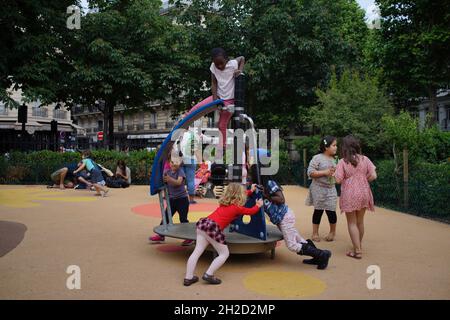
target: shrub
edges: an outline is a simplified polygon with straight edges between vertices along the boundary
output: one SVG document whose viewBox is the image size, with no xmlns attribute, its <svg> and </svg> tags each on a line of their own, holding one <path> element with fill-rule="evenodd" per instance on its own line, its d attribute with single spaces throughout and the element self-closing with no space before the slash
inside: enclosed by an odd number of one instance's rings
<svg viewBox="0 0 450 320">
<path fill-rule="evenodd" d="M 0 183 L 5 184 L 45 184 L 49 182 L 51 173 L 61 167 L 68 163 L 81 161 L 81 154 L 73 152 L 59 153 L 45 150 L 41 151 L 27 153 L 19 152 L 14 152 L 0 156 Z M 149 183 L 150 169 L 156 152 L 140 151 L 131 151 L 128 155 L 124 153 L 115 151 L 100 150 L 92 152 L 94 161 L 106 167 L 115 172 L 118 160 L 125 160 L 132 173 L 132 179 L 134 184 L 145 184 Z"/>
</svg>

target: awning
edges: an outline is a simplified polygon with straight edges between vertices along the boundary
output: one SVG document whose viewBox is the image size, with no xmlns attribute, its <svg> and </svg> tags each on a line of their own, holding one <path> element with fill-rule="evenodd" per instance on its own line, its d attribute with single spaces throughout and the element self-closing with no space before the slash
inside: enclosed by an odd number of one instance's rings
<svg viewBox="0 0 450 320">
<path fill-rule="evenodd" d="M 72 123 L 72 125 L 71 123 L 72 128 L 76 129 L 77 135 L 81 135 L 86 136 L 86 129 L 82 127 Z"/>
<path fill-rule="evenodd" d="M 32 120 L 29 120 L 25 125 L 25 130 L 30 134 L 34 134 L 35 131 L 42 131 L 43 129 L 43 125 L 39 123 Z M 17 122 L 15 123 L 14 124 L 14 129 L 17 130 L 22 130 L 22 123 Z"/>
<path fill-rule="evenodd" d="M 165 134 L 141 134 L 131 135 L 127 135 L 127 139 L 156 139 L 160 140 L 161 139 L 165 139 L 168 135 L 168 133 L 163 133 Z"/>
</svg>

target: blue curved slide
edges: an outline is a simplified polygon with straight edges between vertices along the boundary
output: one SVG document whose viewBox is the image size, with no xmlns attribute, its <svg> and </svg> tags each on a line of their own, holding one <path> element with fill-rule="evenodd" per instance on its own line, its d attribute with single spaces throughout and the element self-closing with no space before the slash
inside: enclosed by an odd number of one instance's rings
<svg viewBox="0 0 450 320">
<path fill-rule="evenodd" d="M 219 106 L 223 105 L 223 99 L 218 99 L 200 108 L 189 114 L 178 123 L 172 130 L 163 142 L 154 159 L 150 179 L 150 194 L 153 195 L 157 194 L 160 190 L 164 188 L 164 184 L 162 175 L 163 171 L 164 160 L 168 158 L 168 154 L 172 149 L 174 141 L 171 141 L 173 133 L 178 129 L 183 129 L 187 130 L 191 124 L 200 118 L 211 112 L 215 111 Z"/>
</svg>

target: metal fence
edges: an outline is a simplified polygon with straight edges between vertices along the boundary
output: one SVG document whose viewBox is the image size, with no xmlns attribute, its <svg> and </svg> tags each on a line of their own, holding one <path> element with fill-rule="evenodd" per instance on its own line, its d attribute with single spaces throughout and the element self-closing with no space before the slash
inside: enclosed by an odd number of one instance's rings
<svg viewBox="0 0 450 320">
<path fill-rule="evenodd" d="M 406 184 L 399 180 L 394 179 L 384 173 L 379 174 L 377 180 L 371 183 L 371 188 L 374 198 L 375 205 L 428 218 L 436 219 L 443 222 L 450 223 L 450 180 L 445 184 L 429 179 L 411 178 Z M 298 185 L 308 188 L 312 181 L 308 179 L 306 173 L 307 168 L 304 167 L 303 162 L 291 162 L 281 165 L 275 179 L 281 184 Z M 339 196 L 340 194 L 340 185 L 335 185 Z M 405 190 L 409 196 L 405 202 Z"/>
</svg>

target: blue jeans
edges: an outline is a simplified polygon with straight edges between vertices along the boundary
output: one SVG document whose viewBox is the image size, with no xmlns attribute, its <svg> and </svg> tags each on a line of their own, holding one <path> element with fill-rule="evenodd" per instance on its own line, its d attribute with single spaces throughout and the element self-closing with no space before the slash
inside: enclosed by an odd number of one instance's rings
<svg viewBox="0 0 450 320">
<path fill-rule="evenodd" d="M 188 193 L 190 196 L 194 196 L 195 194 L 195 178 L 196 164 L 186 164 L 182 166 L 186 176 L 187 187 L 188 189 Z"/>
</svg>

